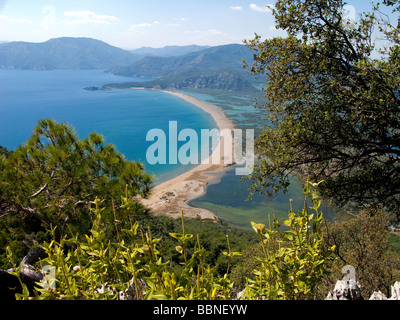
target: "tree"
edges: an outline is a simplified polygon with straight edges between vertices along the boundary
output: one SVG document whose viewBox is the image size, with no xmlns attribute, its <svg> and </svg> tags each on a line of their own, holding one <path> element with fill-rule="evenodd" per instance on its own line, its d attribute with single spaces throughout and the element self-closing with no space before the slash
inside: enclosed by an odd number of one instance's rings
<svg viewBox="0 0 400 320">
<path fill-rule="evenodd" d="M 245 44 L 254 51 L 254 62 L 250 68 L 251 72 L 257 75 L 265 75 L 267 83 L 265 108 L 269 111 L 266 125 L 255 146 L 260 160 L 251 176 L 254 189 L 272 195 L 288 188 L 292 172 L 303 173 L 315 181 L 325 181 L 320 187 L 322 194 L 342 206 L 350 202 L 387 208 L 400 217 L 400 94 L 400 46 L 400 20 L 393 26 L 379 11 L 393 9 L 393 14 L 398 20 L 400 8 L 399 1 L 386 1 L 375 7 L 373 13 L 363 13 L 357 22 L 343 17 L 344 1 L 316 0 L 278 0 L 273 12 L 277 28 L 286 31 L 287 37 L 283 38 L 277 37 L 263 41 L 259 35 Z M 373 42 L 375 29 L 384 38 L 386 46 L 379 47 Z"/>
<path fill-rule="evenodd" d="M 363 211 L 358 214 L 356 218 L 344 221 L 331 223 L 327 223 L 324 228 L 325 240 L 326 245 L 331 246 L 335 246 L 335 256 L 337 257 L 332 266 L 332 275 L 327 284 L 331 289 L 335 282 L 343 277 L 342 268 L 349 265 L 355 267 L 356 279 L 359 282 L 363 292 L 363 297 L 367 299 L 376 291 L 381 291 L 387 296 L 391 296 L 391 287 L 396 280 L 396 275 L 399 271 L 400 265 L 400 255 L 390 250 L 389 239 L 389 235 L 387 229 L 389 222 L 387 214 L 373 212 Z M 326 291 L 324 291 L 322 296 L 326 296 Z"/>
<path fill-rule="evenodd" d="M 321 203 L 316 188 L 319 184 L 307 182 L 302 190 L 305 196 L 304 207 L 302 211 L 294 212 L 291 200 L 288 220 L 282 219 L 287 231 L 280 230 L 280 224 L 275 217 L 269 228 L 262 224 L 252 223 L 253 228 L 260 237 L 262 247 L 265 259 L 259 259 L 261 266 L 254 271 L 256 278 L 251 280 L 244 293 L 245 297 L 250 298 L 276 300 L 307 300 L 316 298 L 316 288 L 330 272 L 330 262 L 335 257 L 331 256 L 336 246 L 326 245 L 322 232 L 323 212 L 319 210 Z M 309 196 L 313 206 L 309 207 Z"/>
<path fill-rule="evenodd" d="M 58 236 L 66 232 L 68 226 L 73 232 L 77 232 L 82 235 L 89 232 L 93 221 L 93 217 L 89 209 L 90 201 L 101 197 L 105 202 L 118 208 L 121 204 L 121 194 L 131 199 L 137 195 L 145 196 L 149 193 L 152 177 L 144 171 L 144 167 L 141 163 L 128 161 L 116 149 L 113 145 L 104 143 L 104 138 L 96 133 L 90 134 L 87 138 L 80 140 L 74 130 L 68 125 L 45 119 L 39 121 L 30 138 L 27 142 L 5 157 L 0 157 L 0 222 L 2 226 L 0 234 L 0 241 L 11 242 L 12 246 L 20 248 L 23 242 L 26 249 L 41 241 L 46 235 L 47 230 L 56 228 Z M 104 213 L 106 222 L 114 226 L 113 209 Z M 140 210 L 139 206 L 135 209 Z"/>
</svg>

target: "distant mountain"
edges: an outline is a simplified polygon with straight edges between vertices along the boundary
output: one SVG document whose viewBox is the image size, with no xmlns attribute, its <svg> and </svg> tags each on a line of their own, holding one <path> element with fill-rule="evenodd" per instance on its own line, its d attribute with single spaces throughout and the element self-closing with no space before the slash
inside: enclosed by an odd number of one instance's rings
<svg viewBox="0 0 400 320">
<path fill-rule="evenodd" d="M 160 77 L 190 71 L 195 73 L 225 70 L 243 71 L 242 59 L 248 60 L 252 60 L 252 53 L 246 46 L 237 44 L 226 45 L 213 47 L 196 52 L 177 57 L 156 57 L 148 56 L 128 66 L 110 68 L 109 72 L 119 75 L 153 77 Z"/>
<path fill-rule="evenodd" d="M 211 46 L 209 46 L 188 45 L 190 46 L 168 46 L 160 48 L 143 47 L 138 49 L 132 50 L 129 51 L 133 53 L 146 56 L 171 57 L 176 56 L 180 56 L 191 53 L 200 51 L 208 48 Z"/>
<path fill-rule="evenodd" d="M 254 59 L 251 51 L 246 46 L 238 44 L 231 44 L 220 46 L 212 47 L 177 57 L 156 57 L 148 56 L 128 66 L 123 66 L 111 68 L 109 72 L 119 75 L 156 78 L 156 80 L 146 83 L 135 84 L 131 83 L 125 85 L 175 89 L 190 88 L 221 89 L 228 90 L 243 91 L 256 90 L 254 87 L 254 77 L 250 75 L 243 70 L 243 59 L 249 63 Z M 125 86 L 122 84 L 117 87 Z"/>
<path fill-rule="evenodd" d="M 140 58 L 140 56 L 97 40 L 89 38 L 71 38 L 65 37 L 52 39 L 42 43 L 18 42 L 1 43 L 0 48 L 0 68 L 17 69 L 49 70 L 56 69 L 107 69 L 115 66 L 132 64 Z"/>
</svg>

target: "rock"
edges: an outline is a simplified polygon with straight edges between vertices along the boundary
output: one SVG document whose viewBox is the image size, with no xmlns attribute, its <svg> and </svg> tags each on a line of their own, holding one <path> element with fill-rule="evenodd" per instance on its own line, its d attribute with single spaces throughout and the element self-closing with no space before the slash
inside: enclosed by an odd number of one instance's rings
<svg viewBox="0 0 400 320">
<path fill-rule="evenodd" d="M 361 295 L 361 290 L 358 284 L 355 280 L 338 280 L 333 291 L 329 293 L 325 300 L 363 300 L 362 296 Z"/>
<path fill-rule="evenodd" d="M 245 291 L 245 289 L 243 289 L 243 290 L 237 293 L 236 300 L 240 300 L 244 295 Z"/>
<path fill-rule="evenodd" d="M 139 286 L 138 290 L 139 290 L 142 297 L 138 297 L 136 292 L 136 288 L 134 279 L 131 279 L 131 283 L 125 291 L 123 291 L 119 292 L 119 300 L 139 300 L 146 295 L 147 292 L 143 289 L 149 287 L 146 282 L 146 281 L 139 279 L 138 282 Z"/>
<path fill-rule="evenodd" d="M 371 296 L 369 300 L 387 300 L 387 297 L 380 291 L 376 292 L 374 292 Z"/>
</svg>

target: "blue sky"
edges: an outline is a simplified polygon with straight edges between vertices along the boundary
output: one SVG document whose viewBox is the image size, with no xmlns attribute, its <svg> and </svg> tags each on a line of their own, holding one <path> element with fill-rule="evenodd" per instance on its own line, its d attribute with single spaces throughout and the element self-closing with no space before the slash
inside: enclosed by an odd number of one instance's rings
<svg viewBox="0 0 400 320">
<path fill-rule="evenodd" d="M 219 45 L 231 43 L 241 43 L 243 39 L 252 39 L 255 32 L 265 37 L 271 37 L 283 34 L 274 28 L 274 20 L 270 10 L 266 9 L 267 4 L 274 4 L 275 0 L 141 0 L 0 0 L 0 41 L 20 41 L 41 42 L 52 38 L 64 36 L 79 37 L 92 37 L 106 42 L 112 45 L 127 49 L 132 49 L 144 46 L 161 47 L 168 45 Z M 348 0 L 352 10 L 348 14 L 357 14 L 369 9 L 370 0 Z"/>
</svg>

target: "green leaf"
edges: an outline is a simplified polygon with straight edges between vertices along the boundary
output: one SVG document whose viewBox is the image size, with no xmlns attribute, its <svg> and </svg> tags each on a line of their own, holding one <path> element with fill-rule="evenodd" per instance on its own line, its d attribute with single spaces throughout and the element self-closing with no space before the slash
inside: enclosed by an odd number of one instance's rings
<svg viewBox="0 0 400 320">
<path fill-rule="evenodd" d="M 169 233 L 170 236 L 180 241 L 182 241 L 183 237 L 183 234 L 177 233 Z"/>
<path fill-rule="evenodd" d="M 293 241 L 294 237 L 291 231 L 287 231 L 286 233 L 285 231 L 285 238 L 290 241 Z"/>
</svg>

